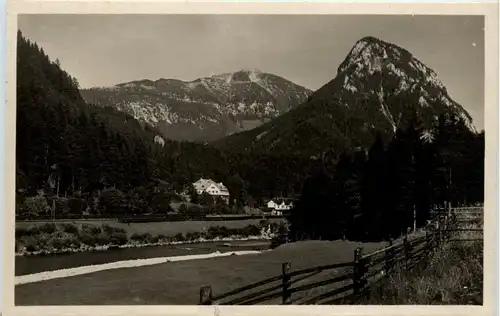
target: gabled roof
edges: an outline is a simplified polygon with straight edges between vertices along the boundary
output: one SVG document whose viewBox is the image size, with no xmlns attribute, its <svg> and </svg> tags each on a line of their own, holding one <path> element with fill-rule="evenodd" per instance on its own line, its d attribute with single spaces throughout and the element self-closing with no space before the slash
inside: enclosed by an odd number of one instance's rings
<svg viewBox="0 0 500 316">
<path fill-rule="evenodd" d="M 294 199 L 290 198 L 274 198 L 267 201 L 269 202 L 273 201 L 275 203 L 279 205 L 283 203 L 286 203 L 284 204 L 289 205 L 293 203 Z"/>
<path fill-rule="evenodd" d="M 214 181 L 210 179 L 208 179 L 200 178 L 199 180 L 193 183 L 193 186 L 198 190 L 204 190 L 212 185 L 213 185 L 219 189 L 223 194 L 229 194 L 228 191 L 227 187 L 221 182 L 217 183 Z"/>
</svg>

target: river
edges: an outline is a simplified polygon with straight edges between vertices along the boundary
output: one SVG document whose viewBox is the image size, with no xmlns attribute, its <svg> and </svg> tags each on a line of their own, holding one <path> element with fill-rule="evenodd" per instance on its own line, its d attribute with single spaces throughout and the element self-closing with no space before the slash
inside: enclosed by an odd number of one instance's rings
<svg viewBox="0 0 500 316">
<path fill-rule="evenodd" d="M 269 243 L 265 241 L 239 241 L 229 242 L 225 241 L 194 244 L 163 246 L 158 246 L 131 248 L 114 249 L 105 251 L 87 252 L 39 256 L 16 256 L 15 261 L 15 276 L 37 273 L 45 271 L 51 271 L 90 265 L 109 263 L 126 260 L 155 258 L 160 257 L 177 256 L 201 254 L 206 254 L 218 251 L 221 252 L 226 252 L 248 250 L 264 250 L 269 249 Z"/>
</svg>

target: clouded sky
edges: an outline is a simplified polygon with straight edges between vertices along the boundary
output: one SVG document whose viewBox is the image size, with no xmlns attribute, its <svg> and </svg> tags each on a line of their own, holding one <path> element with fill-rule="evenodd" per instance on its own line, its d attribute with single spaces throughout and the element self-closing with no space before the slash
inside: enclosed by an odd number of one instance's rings
<svg viewBox="0 0 500 316">
<path fill-rule="evenodd" d="M 62 67 L 78 80 L 83 88 L 94 86 L 109 86 L 128 81 L 143 79 L 175 78 L 188 81 L 214 74 L 257 68 L 265 72 L 273 73 L 314 90 L 335 77 L 338 67 L 358 39 L 370 35 L 403 47 L 436 72 L 447 88 L 451 97 L 458 102 L 471 114 L 478 129 L 484 128 L 484 19 L 480 16 L 375 16 L 317 15 L 313 16 L 225 15 L 22 15 L 19 19 L 19 27 L 25 36 L 41 45 L 52 60 L 59 59 Z"/>
</svg>

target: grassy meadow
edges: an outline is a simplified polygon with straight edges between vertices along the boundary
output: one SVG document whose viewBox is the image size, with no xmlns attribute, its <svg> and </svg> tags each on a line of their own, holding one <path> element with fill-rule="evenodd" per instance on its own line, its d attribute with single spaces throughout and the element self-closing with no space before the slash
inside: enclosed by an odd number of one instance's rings
<svg viewBox="0 0 500 316">
<path fill-rule="evenodd" d="M 281 274 L 282 262 L 290 262 L 292 271 L 328 264 L 353 261 L 354 250 L 358 247 L 363 247 L 368 252 L 384 247 L 387 243 L 362 243 L 343 241 L 305 241 L 281 245 L 273 250 L 259 254 L 178 262 L 142 267 L 103 271 L 90 274 L 15 286 L 15 305 L 71 305 L 88 304 L 92 305 L 173 304 L 198 304 L 200 286 L 211 284 L 214 296 L 248 284 Z M 311 281 L 305 279 L 304 284 Z M 52 295 L 45 295 L 48 291 Z M 276 303 L 280 300 L 266 304 Z"/>
</svg>

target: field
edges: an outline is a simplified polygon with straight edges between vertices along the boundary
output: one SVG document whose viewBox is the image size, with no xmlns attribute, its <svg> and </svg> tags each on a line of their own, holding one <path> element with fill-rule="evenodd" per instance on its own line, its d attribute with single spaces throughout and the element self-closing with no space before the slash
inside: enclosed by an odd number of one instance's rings
<svg viewBox="0 0 500 316">
<path fill-rule="evenodd" d="M 280 274 L 282 262 L 291 262 L 292 271 L 320 265 L 352 261 L 354 249 L 361 246 L 368 253 L 386 245 L 382 243 L 360 243 L 344 241 L 307 241 L 282 245 L 274 250 L 254 255 L 237 256 L 170 263 L 144 267 L 110 270 L 72 277 L 16 286 L 15 291 L 15 305 L 85 305 L 176 304 L 198 304 L 200 286 L 211 285 L 215 295 Z"/>
<path fill-rule="evenodd" d="M 224 226 L 228 228 L 242 228 L 248 225 L 258 225 L 261 219 L 250 219 L 248 220 L 220 221 L 193 221 L 171 222 L 130 223 L 129 224 L 111 220 L 64 220 L 56 221 L 56 223 L 65 224 L 70 223 L 78 225 L 86 224 L 95 225 L 108 225 L 114 227 L 122 228 L 126 230 L 128 235 L 130 236 L 135 233 L 140 234 L 149 233 L 153 235 L 163 234 L 168 236 L 180 233 L 185 234 L 191 232 L 201 232 L 212 226 Z M 32 222 L 16 222 L 16 228 L 27 228 L 40 225 L 47 223 L 52 223 L 52 221 L 40 221 Z M 269 219 L 268 222 L 275 222 L 279 223 L 283 219 Z"/>
</svg>

